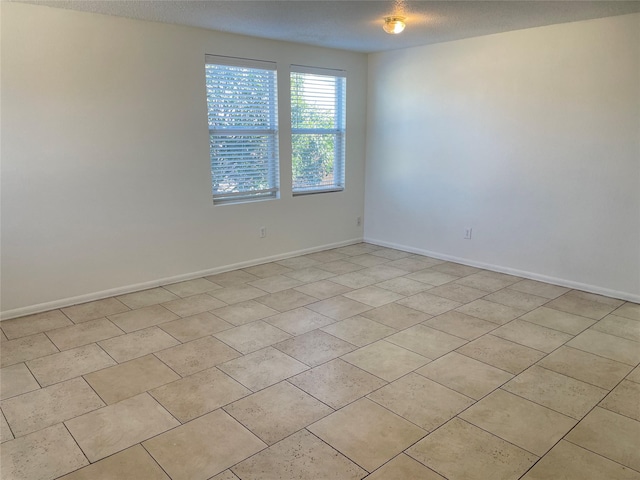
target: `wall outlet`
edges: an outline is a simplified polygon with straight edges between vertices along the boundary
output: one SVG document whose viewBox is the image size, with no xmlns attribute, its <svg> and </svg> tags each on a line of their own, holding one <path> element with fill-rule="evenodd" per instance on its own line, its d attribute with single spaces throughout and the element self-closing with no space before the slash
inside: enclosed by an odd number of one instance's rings
<svg viewBox="0 0 640 480">
<path fill-rule="evenodd" d="M 356 224 L 357 226 L 361 226 L 362 224 L 362 219 L 359 215 L 356 219 Z"/>
<path fill-rule="evenodd" d="M 464 235 L 464 239 L 469 239 L 469 241 L 472 237 L 472 228 L 468 227 L 470 228 L 465 228 Z"/>
<path fill-rule="evenodd" d="M 260 227 L 259 234 L 260 238 L 265 238 L 267 234 L 267 231 L 265 226 L 261 226 L 263 227 Z"/>
</svg>

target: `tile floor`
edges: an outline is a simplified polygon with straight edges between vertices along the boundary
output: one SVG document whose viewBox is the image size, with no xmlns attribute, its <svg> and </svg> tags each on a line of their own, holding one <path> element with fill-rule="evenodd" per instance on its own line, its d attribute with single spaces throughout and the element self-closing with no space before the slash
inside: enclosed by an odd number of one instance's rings
<svg viewBox="0 0 640 480">
<path fill-rule="evenodd" d="M 519 479 L 640 480 L 640 305 L 368 244 L 357 244 L 12 320 L 1 322 L 0 419 L 0 476 L 4 479 L 163 479 L 184 480 L 351 479 L 504 480 Z"/>
</svg>

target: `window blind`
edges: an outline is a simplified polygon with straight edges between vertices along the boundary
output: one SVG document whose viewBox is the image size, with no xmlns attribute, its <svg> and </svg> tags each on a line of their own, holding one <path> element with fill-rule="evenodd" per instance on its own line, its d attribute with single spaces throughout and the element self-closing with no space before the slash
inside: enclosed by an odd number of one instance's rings
<svg viewBox="0 0 640 480">
<path fill-rule="evenodd" d="M 276 63 L 206 55 L 206 83 L 213 200 L 214 204 L 236 201 L 275 197 L 278 191 L 278 129 Z"/>
<path fill-rule="evenodd" d="M 342 71 L 292 65 L 290 77 L 291 83 L 292 172 L 292 183 L 294 195 L 344 190 L 346 116 L 345 108 L 346 102 L 346 72 Z"/>
</svg>

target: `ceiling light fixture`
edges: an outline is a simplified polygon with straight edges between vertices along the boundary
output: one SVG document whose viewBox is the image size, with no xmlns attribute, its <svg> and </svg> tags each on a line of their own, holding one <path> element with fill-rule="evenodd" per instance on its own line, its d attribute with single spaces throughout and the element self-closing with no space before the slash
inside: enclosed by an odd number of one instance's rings
<svg viewBox="0 0 640 480">
<path fill-rule="evenodd" d="M 398 34 L 402 32 L 405 28 L 406 24 L 405 23 L 405 17 L 401 16 L 389 16 L 384 18 L 384 23 L 383 28 L 386 33 L 391 34 Z"/>
</svg>

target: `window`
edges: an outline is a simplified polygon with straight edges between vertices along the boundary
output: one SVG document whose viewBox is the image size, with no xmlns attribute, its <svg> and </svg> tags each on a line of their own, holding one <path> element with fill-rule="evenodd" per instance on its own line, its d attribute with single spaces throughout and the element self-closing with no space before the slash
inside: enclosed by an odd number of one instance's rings
<svg viewBox="0 0 640 480">
<path fill-rule="evenodd" d="M 331 191 L 340 191 L 344 189 L 345 145 L 345 106 L 346 72 L 337 70 L 330 70 L 298 66 L 292 66 L 290 75 L 291 85 L 292 168 L 293 195 Z"/>
<path fill-rule="evenodd" d="M 278 125 L 276 63 L 206 55 L 206 83 L 213 200 L 214 204 L 276 197 L 278 192 Z"/>
</svg>

